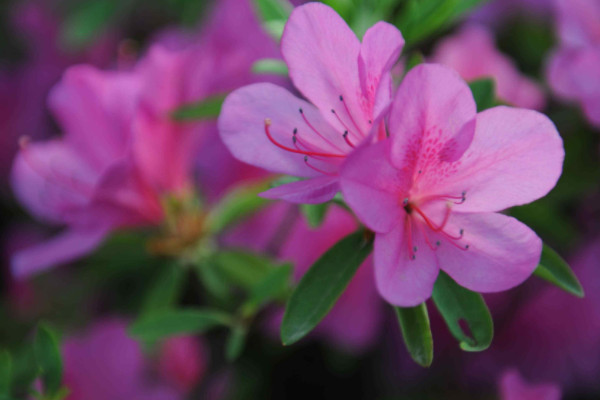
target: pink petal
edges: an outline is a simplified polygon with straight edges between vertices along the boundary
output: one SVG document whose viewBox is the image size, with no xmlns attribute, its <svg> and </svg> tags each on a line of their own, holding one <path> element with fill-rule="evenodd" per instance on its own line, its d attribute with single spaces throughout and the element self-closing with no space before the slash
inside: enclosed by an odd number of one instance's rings
<svg viewBox="0 0 600 400">
<path fill-rule="evenodd" d="M 87 229 L 73 228 L 50 240 L 15 253 L 12 258 L 11 263 L 11 268 L 15 277 L 19 279 L 23 279 L 57 265 L 66 263 L 77 259 L 91 252 L 98 247 L 107 235 L 107 229 L 103 228 L 91 229 Z"/>
<path fill-rule="evenodd" d="M 412 225 L 412 239 L 407 238 L 405 224 L 401 221 L 395 229 L 389 233 L 376 235 L 374 251 L 375 274 L 377 287 L 382 297 L 391 304 L 403 307 L 411 307 L 422 303 L 430 297 L 439 271 L 437 259 L 434 252 L 429 250 L 420 231 Z M 410 245 L 418 247 L 414 259 L 411 258 L 412 254 L 409 250 Z"/>
<path fill-rule="evenodd" d="M 367 30 L 364 36 L 360 51 L 359 60 L 359 72 L 360 82 L 363 94 L 375 107 L 372 115 L 376 118 L 392 99 L 392 92 L 391 69 L 398 60 L 405 42 L 399 30 L 394 26 L 384 22 L 379 22 Z"/>
<path fill-rule="evenodd" d="M 285 89 L 269 83 L 262 83 L 247 86 L 237 90 L 228 96 L 223 105 L 219 120 L 219 129 L 222 140 L 236 158 L 249 164 L 274 172 L 303 177 L 320 176 L 320 173 L 310 168 L 304 160 L 304 155 L 282 149 L 270 141 L 265 132 L 265 119 L 271 119 L 270 132 L 275 141 L 284 146 L 295 148 L 292 140 L 294 129 L 297 129 L 298 138 L 323 153 L 342 155 L 345 149 L 351 149 L 343 140 L 342 133 L 334 130 L 323 118 L 317 109 L 308 103 L 294 96 Z M 333 170 L 338 168 L 334 165 L 344 158 L 338 157 L 327 158 L 333 166 Z M 300 108 L 306 118 L 319 134 L 315 133 L 303 119 Z"/>
<path fill-rule="evenodd" d="M 17 198 L 25 206 L 34 214 L 39 217 L 53 222 L 64 223 L 70 212 L 85 205 L 89 200 L 99 176 L 83 159 L 61 140 L 53 140 L 45 142 L 28 143 L 19 153 L 14 162 L 11 178 L 12 187 Z"/>
<path fill-rule="evenodd" d="M 474 125 L 468 125 L 476 115 L 476 106 L 470 89 L 457 73 L 450 69 L 437 64 L 422 64 L 409 71 L 397 92 L 390 114 L 389 127 L 392 144 L 392 162 L 399 168 L 409 168 L 414 169 L 419 165 L 429 162 L 432 156 L 424 153 L 434 151 L 443 160 L 452 161 L 461 156 L 471 142 Z"/>
<path fill-rule="evenodd" d="M 509 289 L 521 283 L 531 275 L 539 263 L 542 246 L 540 238 L 528 227 L 512 217 L 494 213 L 475 214 L 453 213 L 445 228 L 446 232 L 457 232 L 464 229 L 463 238 L 457 243 L 462 249 L 452 245 L 448 239 L 444 239 L 439 235 L 440 245 L 436 251 L 440 268 L 445 271 L 462 286 L 477 292 L 495 292 Z M 465 245 L 469 246 L 468 250 L 464 250 Z"/>
<path fill-rule="evenodd" d="M 333 177 L 326 176 L 322 177 L 317 177 L 286 184 L 270 189 L 260 194 L 261 197 L 272 199 L 279 199 L 294 203 L 318 204 L 331 200 L 339 190 L 338 177 Z"/>
<path fill-rule="evenodd" d="M 502 210 L 514 206 L 529 203 L 547 194 L 555 185 L 561 174 L 564 155 L 563 143 L 554 125 L 546 116 L 535 111 L 505 107 L 497 107 L 478 114 L 476 131 L 472 144 L 457 164 L 457 171 L 435 189 L 441 194 L 458 194 L 466 191 L 466 201 L 455 209 L 461 212 L 489 212 Z"/>
<path fill-rule="evenodd" d="M 556 11 L 560 38 L 563 45 L 578 47 L 595 45 L 600 42 L 600 3 L 593 0 L 555 0 L 554 3 Z"/>
<path fill-rule="evenodd" d="M 361 87 L 359 82 L 358 63 L 360 43 L 357 37 L 340 16 L 331 7 L 318 3 L 310 3 L 296 8 L 292 13 L 286 25 L 281 41 L 282 55 L 288 65 L 290 76 L 294 84 L 308 100 L 317 106 L 334 126 L 340 125 L 335 116 L 329 111 L 333 109 L 345 119 L 348 127 L 360 131 L 353 133 L 364 135 L 369 129 L 368 121 L 370 117 L 360 104 L 361 96 Z M 340 100 L 342 95 L 355 124 L 353 124 Z"/>
<path fill-rule="evenodd" d="M 583 109 L 586 116 L 590 122 L 596 127 L 600 127 L 600 93 L 597 93 L 596 96 L 591 97 L 583 100 Z"/>
<path fill-rule="evenodd" d="M 561 389 L 556 385 L 548 383 L 532 385 L 525 382 L 517 370 L 508 370 L 502 376 L 500 382 L 500 388 L 501 400 L 561 400 Z"/>
<path fill-rule="evenodd" d="M 115 158 L 123 155 L 129 142 L 131 117 L 136 109 L 141 82 L 135 74 L 127 72 L 118 72 L 100 71 L 90 66 L 82 65 L 73 67 L 66 71 L 60 83 L 56 85 L 50 94 L 49 105 L 65 133 L 65 139 L 78 153 L 83 155 L 88 163 L 99 169 L 104 168 L 108 162 Z"/>
<path fill-rule="evenodd" d="M 404 212 L 402 208 L 403 194 L 407 185 L 407 176 L 393 166 L 388 160 L 391 141 L 387 140 L 382 142 L 356 150 L 343 164 L 340 175 L 340 184 L 345 200 L 363 223 L 376 232 L 389 232 L 401 222 L 404 216 Z"/>
</svg>

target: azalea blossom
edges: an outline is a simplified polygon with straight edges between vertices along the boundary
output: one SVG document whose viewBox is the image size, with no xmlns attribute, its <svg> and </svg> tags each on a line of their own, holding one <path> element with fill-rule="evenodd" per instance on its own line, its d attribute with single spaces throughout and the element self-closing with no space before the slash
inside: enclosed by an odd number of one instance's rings
<svg viewBox="0 0 600 400">
<path fill-rule="evenodd" d="M 202 123 L 176 123 L 170 113 L 180 106 L 231 90 L 241 83 L 250 81 L 250 67 L 257 58 L 274 55 L 275 47 L 266 34 L 262 33 L 247 2 L 228 0 L 220 3 L 214 14 L 215 19 L 201 34 L 197 44 L 168 47 L 160 43 L 151 46 L 144 57 L 130 71 L 103 71 L 87 65 L 80 65 L 68 69 L 50 95 L 49 106 L 64 134 L 63 138 L 40 142 L 31 142 L 25 137 L 21 142 L 21 149 L 12 169 L 12 184 L 17 198 L 35 216 L 47 222 L 67 227 L 63 232 L 48 241 L 16 253 L 12 260 L 13 273 L 18 277 L 24 277 L 55 265 L 73 260 L 94 250 L 115 229 L 161 225 L 165 219 L 164 203 L 169 199 L 184 203 L 193 197 L 197 170 L 201 176 L 212 175 L 226 165 L 236 171 L 224 175 L 221 180 L 208 182 L 200 187 L 211 201 L 233 183 L 255 175 L 239 163 L 232 168 L 228 163 L 236 162 L 227 153 L 219 139 L 214 122 Z M 198 166 L 197 158 L 209 150 L 212 157 L 221 156 L 219 164 Z M 200 232 L 198 215 L 187 216 L 193 227 L 184 235 L 193 236 Z M 249 12 L 236 14 L 244 4 Z M 253 40 L 252 47 L 243 46 L 245 40 Z M 232 6 L 237 11 L 232 18 Z"/>
<path fill-rule="evenodd" d="M 278 173 L 282 173 L 308 179 L 283 185 L 265 192 L 262 196 L 302 203 L 320 203 L 331 199 L 339 191 L 338 174 L 340 166 L 348 155 L 369 138 L 380 139 L 385 137 L 383 118 L 392 96 L 392 81 L 390 71 L 401 51 L 404 41 L 399 31 L 390 24 L 379 22 L 365 33 L 362 44 L 341 17 L 331 7 L 318 3 L 310 3 L 294 9 L 287 23 L 281 41 L 281 52 L 287 64 L 292 82 L 308 101 L 302 100 L 283 88 L 267 83 L 254 84 L 237 90 L 228 96 L 223 106 L 219 121 L 220 134 L 224 142 L 235 157 L 244 162 Z"/>
<path fill-rule="evenodd" d="M 600 128 L 600 70 L 598 66 L 600 62 L 600 0 L 554 0 L 557 28 L 560 41 L 559 47 L 555 50 L 549 61 L 547 74 L 550 85 L 557 95 L 566 100 L 574 101 L 580 104 L 587 118 L 594 125 Z"/>
<path fill-rule="evenodd" d="M 539 262 L 542 244 L 538 236 L 521 222 L 498 212 L 513 206 L 525 204 L 542 197 L 553 188 L 561 174 L 564 155 L 562 141 L 552 122 L 543 115 L 531 110 L 497 107 L 476 114 L 476 106 L 469 88 L 455 72 L 443 66 L 424 64 L 416 67 L 409 72 L 399 88 L 390 111 L 389 124 L 390 139 L 361 149 L 347 159 L 341 171 L 341 185 L 344 198 L 360 219 L 376 233 L 374 249 L 376 282 L 380 293 L 388 302 L 401 306 L 414 306 L 429 298 L 439 270 L 443 270 L 464 287 L 481 293 L 505 290 L 523 282 L 533 271 Z"/>
<path fill-rule="evenodd" d="M 464 26 L 458 33 L 441 41 L 435 49 L 431 61 L 449 66 L 457 71 L 463 79 L 469 81 L 486 78 L 491 78 L 495 81 L 497 95 L 500 100 L 515 106 L 539 110 L 543 108 L 545 102 L 544 95 L 539 86 L 532 80 L 522 75 L 513 61 L 496 48 L 492 33 L 481 25 L 472 24 Z M 472 57 L 475 53 L 478 57 Z"/>
<path fill-rule="evenodd" d="M 500 387 L 501 400 L 561 400 L 561 391 L 559 387 L 550 383 L 537 384 L 533 385 L 525 382 L 517 370 L 509 370 L 502 375 L 499 383 Z"/>
</svg>

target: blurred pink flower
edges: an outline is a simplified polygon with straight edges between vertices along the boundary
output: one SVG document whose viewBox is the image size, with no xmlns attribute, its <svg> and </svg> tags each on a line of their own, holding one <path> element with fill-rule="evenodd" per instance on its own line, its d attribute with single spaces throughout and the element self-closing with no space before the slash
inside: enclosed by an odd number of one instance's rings
<svg viewBox="0 0 600 400">
<path fill-rule="evenodd" d="M 501 378 L 499 383 L 500 389 L 501 400 L 560 400 L 561 396 L 561 392 L 559 387 L 553 384 L 543 384 L 531 385 L 524 381 L 518 371 L 514 370 L 509 370 L 504 373 Z"/>
<path fill-rule="evenodd" d="M 476 9 L 474 13 L 470 16 L 470 20 L 476 21 L 487 26 L 493 25 L 497 26 L 507 19 L 521 14 L 530 17 L 534 17 L 541 18 L 545 17 L 551 13 L 551 0 L 492 0 Z"/>
<path fill-rule="evenodd" d="M 64 138 L 40 143 L 25 143 L 14 165 L 12 176 L 13 188 L 19 200 L 36 216 L 50 222 L 67 226 L 65 232 L 47 242 L 18 253 L 13 258 L 13 271 L 16 276 L 23 277 L 55 265 L 75 259 L 95 249 L 109 232 L 118 228 L 157 225 L 163 220 L 162 200 L 165 195 L 186 196 L 194 185 L 197 168 L 201 178 L 214 177 L 199 184 L 209 198 L 221 193 L 235 182 L 262 174 L 243 166 L 228 155 L 217 134 L 214 123 L 176 123 L 170 117 L 170 112 L 182 105 L 233 89 L 238 85 L 252 80 L 250 68 L 256 58 L 276 55 L 276 49 L 270 38 L 261 32 L 247 0 L 226 0 L 219 3 L 209 24 L 193 45 L 168 49 L 160 44 L 155 44 L 131 71 L 101 71 L 89 66 L 70 67 L 50 96 L 50 107 L 65 133 Z M 221 157 L 219 164 L 203 164 L 204 158 Z M 223 167 L 223 176 L 219 175 L 218 167 Z M 199 169 L 196 158 L 202 159 Z"/>
<path fill-rule="evenodd" d="M 64 341 L 62 348 L 64 367 L 64 384 L 71 391 L 66 400 L 178 400 L 184 398 L 177 390 L 169 386 L 167 382 L 158 380 L 151 376 L 151 365 L 145 357 L 139 344 L 127 335 L 125 322 L 117 319 L 110 319 L 97 322 L 83 335 L 70 337 Z"/>
<path fill-rule="evenodd" d="M 51 7 L 47 1 L 25 1 L 16 3 L 10 17 L 15 33 L 23 41 L 26 59 L 10 67 L 3 67 L 0 71 L 0 136 L 0 178 L 3 182 L 9 173 L 13 158 L 18 149 L 18 140 L 20 136 L 27 135 L 38 138 L 50 135 L 52 131 L 49 117 L 45 107 L 45 100 L 49 90 L 59 79 L 62 72 L 68 65 L 78 62 L 88 62 L 97 65 L 105 65 L 109 62 L 116 41 L 113 34 L 106 34 L 85 49 L 78 51 L 66 51 L 59 41 L 59 19 L 51 13 Z"/>
<path fill-rule="evenodd" d="M 556 23 L 560 41 L 559 47 L 554 51 L 548 63 L 547 74 L 550 85 L 557 95 L 566 100 L 574 101 L 580 104 L 587 118 L 594 125 L 600 128 L 600 70 L 598 66 L 600 62 L 600 0 L 555 0 Z"/>
<path fill-rule="evenodd" d="M 281 87 L 265 83 L 247 86 L 232 93 L 225 101 L 219 121 L 220 136 L 234 156 L 245 162 L 272 171 L 311 179 L 286 184 L 262 193 L 267 198 L 279 198 L 294 202 L 318 203 L 330 200 L 338 190 L 338 169 L 344 158 L 370 134 L 385 137 L 383 117 L 392 97 L 392 84 L 390 70 L 400 54 L 404 41 L 399 31 L 391 25 L 383 22 L 377 23 L 366 32 L 362 44 L 341 17 L 330 7 L 315 2 L 295 8 L 287 22 L 281 42 L 281 49 L 294 84 L 310 102 L 302 100 Z"/>
<path fill-rule="evenodd" d="M 514 62 L 495 47 L 494 40 L 492 33 L 481 25 L 467 25 L 456 34 L 443 40 L 436 48 L 432 57 L 432 61 L 446 65 L 456 70 L 462 78 L 468 81 L 484 78 L 491 78 L 495 81 L 497 95 L 500 100 L 519 107 L 539 110 L 543 108 L 545 103 L 544 95 L 539 86 L 531 80 L 520 74 L 518 69 Z"/>
<path fill-rule="evenodd" d="M 182 393 L 187 393 L 192 391 L 203 379 L 207 371 L 208 357 L 208 348 L 198 338 L 187 336 L 168 338 L 161 346 L 159 360 L 159 373 L 163 380 Z"/>
<path fill-rule="evenodd" d="M 508 289 L 521 283 L 533 272 L 539 261 L 542 244 L 538 236 L 526 226 L 515 219 L 498 213 L 506 208 L 531 202 L 543 196 L 553 188 L 561 174 L 564 151 L 561 139 L 552 122 L 546 116 L 531 110 L 497 107 L 476 114 L 476 107 L 469 87 L 454 71 L 437 64 L 422 64 L 412 69 L 403 80 L 392 105 L 389 118 L 390 139 L 358 150 L 348 158 L 342 168 L 341 185 L 345 200 L 363 222 L 376 233 L 374 253 L 376 283 L 380 293 L 388 302 L 401 306 L 414 306 L 429 298 L 439 270 L 443 270 L 461 285 L 476 292 L 494 292 Z"/>
</svg>

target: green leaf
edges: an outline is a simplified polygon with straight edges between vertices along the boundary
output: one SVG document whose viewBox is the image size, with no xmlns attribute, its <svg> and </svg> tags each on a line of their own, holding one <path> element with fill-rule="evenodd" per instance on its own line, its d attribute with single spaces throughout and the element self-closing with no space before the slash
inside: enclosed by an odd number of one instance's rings
<svg viewBox="0 0 600 400">
<path fill-rule="evenodd" d="M 183 287 L 184 279 L 187 271 L 178 263 L 173 263 L 164 266 L 147 292 L 143 302 L 141 314 L 145 314 L 158 310 L 171 308 L 177 301 Z"/>
<path fill-rule="evenodd" d="M 221 108 L 226 96 L 224 95 L 217 95 L 208 97 L 198 102 L 184 105 L 172 112 L 172 118 L 177 121 L 186 121 L 209 120 L 216 119 L 219 115 Z"/>
<path fill-rule="evenodd" d="M 237 359 L 241 354 L 244 348 L 245 343 L 247 334 L 247 330 L 242 327 L 234 327 L 231 331 L 226 343 L 226 357 L 227 361 L 231 362 Z"/>
<path fill-rule="evenodd" d="M 399 307 L 395 307 L 397 316 L 405 344 L 409 353 L 415 362 L 424 367 L 430 366 L 433 360 L 433 341 L 427 308 L 425 303 L 414 307 L 405 308 Z"/>
<path fill-rule="evenodd" d="M 195 309 L 164 310 L 145 315 L 141 317 L 130 326 L 129 333 L 141 340 L 148 341 L 160 340 L 167 337 L 185 334 L 195 334 L 202 333 L 212 328 L 219 326 L 228 326 L 232 324 L 232 319 L 230 315 L 224 312 L 218 310 L 205 308 L 199 308 Z"/>
<path fill-rule="evenodd" d="M 301 204 L 300 208 L 306 219 L 308 223 L 311 228 L 318 228 L 323 222 L 326 216 L 327 211 L 331 203 L 322 203 L 320 204 Z"/>
<path fill-rule="evenodd" d="M 219 269 L 220 275 L 231 284 L 238 286 L 246 290 L 249 290 L 264 279 L 274 267 L 272 261 L 261 255 L 239 250 L 231 250 L 217 253 L 211 258 L 211 262 L 215 267 Z"/>
<path fill-rule="evenodd" d="M 88 0 L 77 5 L 73 10 L 66 18 L 62 25 L 61 42 L 69 48 L 76 49 L 81 49 L 96 39 L 113 20 L 120 6 L 119 1 L 109 0 Z"/>
<path fill-rule="evenodd" d="M 289 345 L 299 340 L 307 334 L 326 316 L 345 289 L 359 267 L 372 250 L 372 238 L 365 238 L 365 232 L 361 230 L 346 237 L 337 243 L 324 254 L 317 261 L 303 277 L 298 286 L 291 296 L 287 304 L 281 327 L 281 338 L 284 345 Z"/>
<path fill-rule="evenodd" d="M 12 362 L 10 354 L 8 351 L 2 350 L 0 353 L 0 396 L 9 396 L 11 392 L 12 368 Z"/>
<path fill-rule="evenodd" d="M 61 356 L 55 333 L 47 326 L 43 325 L 39 325 L 36 334 L 34 344 L 34 349 L 36 360 L 40 373 L 43 384 L 45 394 L 52 396 L 58 393 L 61 387 L 63 368 Z"/>
<path fill-rule="evenodd" d="M 484 78 L 486 79 L 481 79 L 470 82 L 469 86 L 473 94 L 473 96 L 477 106 L 477 111 L 480 112 L 495 106 L 495 84 L 493 80 L 488 78 Z"/>
<path fill-rule="evenodd" d="M 396 23 L 403 35 L 408 46 L 413 46 L 419 42 L 428 38 L 434 34 L 450 26 L 461 18 L 469 11 L 487 0 L 407 0 L 399 15 L 399 17 Z"/>
<path fill-rule="evenodd" d="M 252 288 L 248 299 L 242 307 L 243 313 L 246 317 L 252 315 L 265 304 L 272 300 L 282 297 L 288 292 L 293 268 L 291 264 L 286 264 L 273 269 L 259 282 Z"/>
<path fill-rule="evenodd" d="M 292 11 L 292 7 L 290 1 L 278 0 L 253 0 L 254 5 L 257 12 L 262 21 L 266 22 L 276 20 L 287 20 Z"/>
<path fill-rule="evenodd" d="M 208 215 L 205 223 L 207 228 L 208 232 L 213 234 L 218 233 L 242 219 L 251 215 L 256 212 L 269 203 L 269 200 L 259 197 L 258 194 L 268 189 L 268 182 L 260 182 L 260 183 L 237 188 L 227 194 L 219 203 Z"/>
<path fill-rule="evenodd" d="M 583 298 L 584 296 L 584 291 L 579 281 L 567 263 L 551 248 L 544 244 L 541 257 L 540 263 L 534 273 L 537 276 L 578 297 Z"/>
<path fill-rule="evenodd" d="M 286 63 L 278 59 L 272 59 L 266 58 L 257 61 L 253 64 L 252 69 L 253 73 L 258 74 L 267 74 L 280 75 L 287 76 L 289 72 Z"/>
<path fill-rule="evenodd" d="M 466 351 L 481 351 L 487 349 L 491 343 L 493 336 L 493 320 L 483 298 L 480 294 L 470 291 L 458 285 L 452 278 L 441 270 L 435 283 L 433 291 L 433 299 L 437 307 L 454 337 L 460 341 L 460 347 Z"/>
</svg>

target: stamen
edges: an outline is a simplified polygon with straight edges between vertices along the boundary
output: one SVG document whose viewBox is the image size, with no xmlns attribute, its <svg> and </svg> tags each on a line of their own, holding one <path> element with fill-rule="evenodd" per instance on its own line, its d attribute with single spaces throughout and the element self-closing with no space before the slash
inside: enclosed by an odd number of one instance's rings
<svg viewBox="0 0 600 400">
<path fill-rule="evenodd" d="M 310 123 L 304 113 L 302 108 L 300 108 L 299 111 L 302 117 L 305 122 L 313 132 L 315 132 L 321 139 L 327 143 L 332 147 L 341 152 L 343 152 L 343 150 L 341 149 L 324 136 Z"/>
<path fill-rule="evenodd" d="M 412 234 L 412 224 L 411 217 L 407 214 L 406 226 L 407 234 L 408 241 L 407 241 L 409 253 L 409 257 L 411 260 L 415 260 L 416 256 L 413 251 L 414 245 L 413 247 Z"/>
<path fill-rule="evenodd" d="M 350 130 L 348 126 L 343 122 L 339 116 L 335 111 L 334 109 L 331 109 L 332 114 L 334 114 L 337 119 L 343 127 L 345 130 L 345 132 L 350 132 Z M 352 135 L 356 138 L 360 140 L 360 138 L 355 135 Z"/>
<path fill-rule="evenodd" d="M 346 142 L 350 147 L 355 148 L 355 145 L 349 140 L 348 135 L 348 131 L 346 130 L 343 135 L 343 137 Z"/>
<path fill-rule="evenodd" d="M 345 110 L 347 114 L 354 126 L 357 130 L 357 132 L 361 133 L 361 130 L 356 123 L 351 113 L 350 112 L 346 102 L 344 100 L 343 96 L 341 95 L 340 94 L 339 98 L 342 103 L 343 103 L 344 107 Z"/>
<path fill-rule="evenodd" d="M 276 141 L 273 137 L 270 132 L 271 120 L 267 118 L 264 125 L 266 134 L 268 138 L 273 144 L 282 149 L 294 153 L 301 154 L 309 156 L 315 156 L 337 158 L 343 158 L 347 156 L 343 154 L 335 154 L 319 152 L 301 150 L 297 148 L 292 148 L 284 145 Z"/>
<path fill-rule="evenodd" d="M 304 156 L 304 161 L 307 166 L 316 171 L 323 174 L 331 176 L 336 176 L 334 173 L 328 172 L 320 169 L 312 165 L 308 162 L 308 156 Z"/>
</svg>

